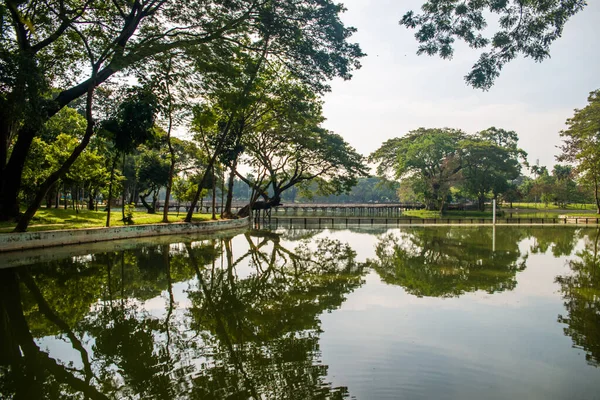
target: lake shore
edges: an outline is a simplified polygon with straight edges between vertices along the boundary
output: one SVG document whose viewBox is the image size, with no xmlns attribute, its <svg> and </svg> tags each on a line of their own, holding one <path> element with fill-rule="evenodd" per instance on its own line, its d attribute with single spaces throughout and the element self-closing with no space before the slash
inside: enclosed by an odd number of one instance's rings
<svg viewBox="0 0 600 400">
<path fill-rule="evenodd" d="M 250 225 L 248 218 L 232 220 L 221 220 L 192 223 L 173 223 L 134 225 L 103 228 L 69 229 L 46 231 L 0 234 L 0 253 L 41 248 L 118 240 L 171 235 L 185 235 L 201 233 L 211 233 L 244 228 Z"/>
</svg>

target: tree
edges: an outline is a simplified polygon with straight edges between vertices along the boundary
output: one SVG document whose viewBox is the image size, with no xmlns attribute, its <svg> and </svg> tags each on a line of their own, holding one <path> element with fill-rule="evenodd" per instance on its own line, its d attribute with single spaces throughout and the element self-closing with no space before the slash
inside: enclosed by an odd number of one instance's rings
<svg viewBox="0 0 600 400">
<path fill-rule="evenodd" d="M 461 150 L 461 158 L 462 172 L 464 180 L 462 184 L 468 194 L 474 195 L 478 201 L 478 209 L 484 212 L 486 196 L 491 192 L 494 198 L 510 190 L 510 182 L 520 175 L 521 167 L 520 160 L 526 160 L 526 153 L 517 147 L 518 135 L 513 131 L 507 131 L 493 127 L 486 130 L 479 132 L 473 137 L 469 137 L 459 143 Z"/>
<path fill-rule="evenodd" d="M 104 136 L 112 142 L 113 146 L 111 173 L 109 189 L 107 201 L 107 212 L 106 227 L 110 226 L 110 221 L 112 194 L 112 189 L 116 165 L 119 155 L 121 155 L 123 160 L 123 168 L 125 168 L 125 159 L 126 155 L 134 151 L 137 147 L 154 139 L 155 131 L 156 98 L 153 93 L 144 88 L 138 87 L 129 90 L 126 97 L 119 105 L 114 115 L 107 120 L 103 121 L 102 128 L 104 132 Z M 123 192 L 123 219 L 125 219 L 124 209 L 125 205 L 125 192 Z"/>
<path fill-rule="evenodd" d="M 343 25 L 338 16 L 344 8 L 327 1 L 285 1 L 271 2 L 236 0 L 188 1 L 169 0 L 129 1 L 111 1 L 90 0 L 85 2 L 7 2 L 0 7 L 2 31 L 0 62 L 2 69 L 0 76 L 0 221 L 15 218 L 19 213 L 18 193 L 21 187 L 22 170 L 34 137 L 39 136 L 42 125 L 65 106 L 87 93 L 89 98 L 88 122 L 93 123 L 91 104 L 95 87 L 103 84 L 116 74 L 140 64 L 152 56 L 178 49 L 192 50 L 198 58 L 198 71 L 203 72 L 218 59 L 228 58 L 236 46 L 253 51 L 252 39 L 269 36 L 291 70 L 297 71 L 299 76 L 323 90 L 327 88 L 324 80 L 338 76 L 349 79 L 351 70 L 359 66 L 358 59 L 363 55 L 358 46 L 347 41 L 354 30 Z M 89 140 L 83 140 L 69 159 L 75 160 Z M 51 88 L 60 88 L 57 94 L 51 95 Z M 94 133 L 90 127 L 89 137 Z"/>
<path fill-rule="evenodd" d="M 338 135 L 314 125 L 295 126 L 289 121 L 280 121 L 266 126 L 247 138 L 245 143 L 254 175 L 265 178 L 252 182 L 238 172 L 238 177 L 255 189 L 255 198 L 251 200 L 251 207 L 257 209 L 267 209 L 280 205 L 282 193 L 291 187 L 314 180 L 317 184 L 319 194 L 337 194 L 349 191 L 356 184 L 358 177 L 366 175 L 366 170 L 361 156 Z M 240 215 L 247 215 L 249 207 L 240 210 Z M 264 200 L 259 203 L 254 202 L 259 196 Z"/>
<path fill-rule="evenodd" d="M 172 136 L 172 130 L 183 122 L 185 112 L 195 94 L 195 87 L 194 70 L 189 60 L 180 52 L 173 51 L 168 54 L 161 54 L 154 57 L 138 69 L 137 77 L 149 87 L 157 97 L 158 122 L 166 131 L 166 143 L 169 153 L 169 171 L 167 180 L 162 222 L 167 223 L 171 193 L 174 179 L 176 174 L 176 166 L 178 162 L 178 155 L 174 144 L 175 140 Z"/>
<path fill-rule="evenodd" d="M 440 129 L 431 129 L 419 128 L 400 138 L 391 139 L 383 143 L 381 147 L 369 156 L 369 161 L 377 164 L 377 171 L 381 176 L 393 171 L 396 178 L 409 181 L 415 193 L 419 193 L 428 210 L 443 211 L 451 186 L 460 179 L 460 174 L 462 167 L 460 161 L 459 142 L 465 138 L 465 133 L 459 130 L 446 128 Z"/>
<path fill-rule="evenodd" d="M 554 179 L 554 189 L 553 187 L 554 200 L 557 205 L 564 208 L 578 197 L 577 184 L 573 178 L 574 172 L 572 166 L 556 164 L 553 168 L 552 174 Z"/>
<path fill-rule="evenodd" d="M 248 43 L 241 47 L 256 50 L 253 57 L 242 57 L 243 67 L 234 79 L 233 92 L 230 84 L 226 86 L 232 94 L 225 109 L 229 113 L 219 128 L 215 143 L 214 150 L 187 215 L 186 222 L 191 222 L 193 210 L 200 196 L 200 190 L 205 187 L 210 171 L 214 171 L 213 165 L 220 156 L 225 143 L 236 143 L 235 137 L 243 134 L 243 130 L 238 128 L 243 125 L 244 117 L 243 112 L 254 103 L 252 94 L 260 80 L 259 75 L 269 62 L 282 66 L 285 75 L 291 75 L 310 88 L 313 92 L 321 94 L 329 90 L 326 80 L 338 76 L 348 80 L 351 70 L 360 66 L 358 59 L 364 55 L 358 46 L 346 42 L 355 29 L 345 28 L 339 19 L 339 14 L 345 10 L 342 6 L 324 2 L 305 1 L 300 3 L 290 2 L 269 2 L 260 19 L 263 24 L 259 33 L 249 36 Z"/>
<path fill-rule="evenodd" d="M 166 161 L 163 156 L 158 151 L 150 149 L 146 149 L 141 155 L 139 162 L 140 166 L 137 175 L 140 193 L 139 198 L 149 214 L 156 214 L 156 206 L 158 198 L 158 193 L 161 188 L 169 185 L 171 163 Z M 146 198 L 151 196 L 152 201 L 149 205 Z"/>
<path fill-rule="evenodd" d="M 566 161 L 571 163 L 575 166 L 575 170 L 583 183 L 591 188 L 594 194 L 597 211 L 600 215 L 600 89 L 590 93 L 587 106 L 580 110 L 576 109 L 573 117 L 567 120 L 566 124 L 568 128 L 560 132 L 564 142 L 565 143 L 561 146 L 562 154 L 558 157 L 559 161 Z"/>
<path fill-rule="evenodd" d="M 491 87 L 505 64 L 522 54 L 539 63 L 549 57 L 551 44 L 562 35 L 563 29 L 569 18 L 583 9 L 587 4 L 585 0 L 552 0 L 548 1 L 534 0 L 530 1 L 514 0 L 487 0 L 466 2 L 451 0 L 428 0 L 422 6 L 423 14 L 416 14 L 412 11 L 407 12 L 399 23 L 411 29 L 417 29 L 415 36 L 420 45 L 417 54 L 438 55 L 446 60 L 452 58 L 454 52 L 453 45 L 456 40 L 462 40 L 473 49 L 486 49 L 464 79 L 473 87 L 487 90 Z M 487 25 L 486 19 L 490 13 L 497 15 L 499 28 L 491 37 L 485 37 Z"/>
</svg>

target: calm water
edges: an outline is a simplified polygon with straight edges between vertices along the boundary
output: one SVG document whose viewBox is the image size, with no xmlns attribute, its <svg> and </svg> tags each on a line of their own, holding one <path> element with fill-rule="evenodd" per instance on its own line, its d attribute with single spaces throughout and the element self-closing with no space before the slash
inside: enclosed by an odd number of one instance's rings
<svg viewBox="0 0 600 400">
<path fill-rule="evenodd" d="M 75 252 L 69 257 L 12 269 L 0 269 L 0 398 L 38 399 L 442 399 L 600 399 L 600 230 L 568 227 L 497 227 L 494 239 L 492 227 L 417 227 L 385 230 L 253 231 L 235 236 L 201 240 L 179 240 L 91 254 Z"/>
</svg>

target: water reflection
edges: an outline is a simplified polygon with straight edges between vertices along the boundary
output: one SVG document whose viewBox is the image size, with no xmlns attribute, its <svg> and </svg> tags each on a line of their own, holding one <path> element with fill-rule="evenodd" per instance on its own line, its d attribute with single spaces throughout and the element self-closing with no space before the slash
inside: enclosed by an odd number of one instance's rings
<svg viewBox="0 0 600 400">
<path fill-rule="evenodd" d="M 474 227 L 459 229 L 452 227 L 440 227 L 435 229 L 419 228 L 412 228 L 396 233 L 389 233 L 382 236 L 376 247 L 376 258 L 370 260 L 369 264 L 380 276 L 384 282 L 401 286 L 409 293 L 421 297 L 427 296 L 436 297 L 456 297 L 468 292 L 483 290 L 490 293 L 514 289 L 517 283 L 516 273 L 526 268 L 527 254 L 521 254 L 519 243 L 526 232 L 512 229 L 510 233 L 497 235 L 494 248 L 493 230 L 488 227 Z"/>
<path fill-rule="evenodd" d="M 596 230 L 594 234 L 584 237 L 585 243 L 583 250 L 575 252 L 576 258 L 569 261 L 571 272 L 567 275 L 557 277 L 557 281 L 560 285 L 567 314 L 558 316 L 558 321 L 567 325 L 564 329 L 565 334 L 572 338 L 574 346 L 585 350 L 587 362 L 591 365 L 598 367 L 600 363 L 600 256 L 599 252 L 600 230 Z"/>
<path fill-rule="evenodd" d="M 16 269 L 0 269 L 0 398 L 90 399 L 340 399 L 361 393 L 360 398 L 398 397 L 422 394 L 424 398 L 449 397 L 451 392 L 439 389 L 453 380 L 476 398 L 501 375 L 511 383 L 495 397 L 508 397 L 512 388 L 524 398 L 529 387 L 520 385 L 521 374 L 534 386 L 556 366 L 547 361 L 554 356 L 566 363 L 561 375 L 582 366 L 595 372 L 565 342 L 565 335 L 571 338 L 576 348 L 585 350 L 588 364 L 597 368 L 600 362 L 600 231 L 571 228 L 505 227 L 496 229 L 495 241 L 491 227 L 414 227 L 383 231 L 252 231 L 234 237 L 160 244 L 74 257 Z M 331 383 L 336 358 L 344 359 L 351 370 L 357 370 L 375 354 L 387 367 Z M 323 361 L 325 344 L 353 343 L 363 330 L 364 336 L 356 346 L 366 354 L 365 359 L 340 347 L 335 358 Z M 516 297 L 511 304 L 492 301 L 491 296 L 465 295 L 478 291 Z M 518 292 L 539 278 L 549 290 L 524 295 Z M 328 339 L 323 332 L 326 319 L 336 320 L 341 334 Z M 324 317 L 324 313 L 339 309 L 352 292 L 361 287 L 350 301 L 349 320 L 343 320 L 344 309 Z M 546 362 L 551 367 L 538 373 L 514 372 L 517 364 L 533 368 Z M 380 387 L 360 392 L 379 376 L 391 377 Z M 405 393 L 390 390 L 397 381 L 409 386 Z M 374 309 L 357 303 L 359 298 L 378 303 Z M 534 270 L 529 280 L 521 278 Z"/>
<path fill-rule="evenodd" d="M 135 398 L 154 399 L 193 398 L 333 399 L 346 397 L 349 391 L 344 387 L 334 388 L 326 381 L 327 367 L 319 362 L 320 313 L 339 307 L 347 294 L 362 284 L 362 267 L 355 262 L 355 251 L 335 239 L 306 240 L 292 246 L 283 243 L 279 235 L 269 232 L 254 232 L 243 237 L 247 243 L 247 252 L 235 258 L 231 239 L 153 247 L 74 258 L 41 266 L 0 271 L 1 312 L 0 393 L 9 398 Z M 162 298 L 164 311 L 158 313 L 146 306 L 145 300 Z M 55 357 L 52 350 L 59 343 L 68 343 L 67 357 Z M 191 303 L 188 307 L 178 307 L 177 296 Z M 54 334 L 61 340 L 52 340 Z"/>
</svg>

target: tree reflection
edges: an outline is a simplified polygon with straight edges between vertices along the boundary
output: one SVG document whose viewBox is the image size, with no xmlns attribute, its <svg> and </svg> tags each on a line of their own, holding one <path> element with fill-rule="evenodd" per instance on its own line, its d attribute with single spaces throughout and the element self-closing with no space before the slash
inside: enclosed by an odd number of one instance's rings
<svg viewBox="0 0 600 400">
<path fill-rule="evenodd" d="M 600 366 L 600 257 L 599 252 L 600 230 L 597 230 L 584 238 L 584 249 L 575 253 L 577 258 L 569 261 L 571 272 L 567 275 L 557 277 L 557 282 L 560 284 L 567 315 L 559 315 L 558 321 L 567 325 L 564 329 L 565 335 L 572 337 L 574 347 L 583 349 L 586 353 L 586 359 L 589 364 L 597 367 Z"/>
<path fill-rule="evenodd" d="M 554 227 L 552 228 L 539 228 L 533 229 L 534 244 L 531 247 L 531 252 L 535 254 L 538 253 L 545 253 L 550 249 L 553 256 L 557 257 L 570 255 L 573 253 L 580 229 L 568 227 Z"/>
<path fill-rule="evenodd" d="M 231 243 L 225 242 L 227 268 L 197 269 L 199 290 L 189 294 L 193 305 L 190 310 L 194 331 L 208 332 L 215 340 L 218 357 L 211 361 L 218 367 L 207 368 L 197 379 L 202 382 L 198 398 L 320 399 L 328 398 L 344 398 L 347 394 L 347 388 L 332 389 L 325 381 L 327 368 L 318 362 L 320 351 L 318 342 L 320 331 L 319 313 L 339 307 L 347 294 L 362 284 L 361 268 L 355 261 L 355 253 L 350 247 L 329 239 L 303 243 L 291 252 L 282 244 L 279 236 L 270 232 L 254 232 L 245 236 L 249 244 L 249 251 L 234 262 L 231 253 Z M 242 279 L 235 275 L 235 265 L 246 258 L 250 259 L 254 271 Z M 192 264 L 195 258 L 190 248 Z M 225 361 L 221 367 L 216 364 Z"/>
<path fill-rule="evenodd" d="M 385 283 L 402 286 L 408 293 L 421 297 L 454 297 L 481 289 L 490 293 L 514 289 L 517 283 L 516 273 L 525 269 L 527 256 L 521 254 L 518 244 L 525 234 L 525 231 L 513 230 L 508 234 L 499 234 L 496 238 L 496 251 L 493 250 L 492 227 L 472 227 L 468 228 L 439 227 L 435 229 L 421 228 L 412 228 L 404 230 L 398 234 L 386 234 L 381 237 L 376 247 L 376 258 L 368 262 Z"/>
<path fill-rule="evenodd" d="M 169 399 L 183 398 L 336 399 L 348 396 L 347 388 L 334 388 L 326 381 L 327 367 L 319 362 L 320 313 L 338 308 L 350 292 L 362 284 L 362 266 L 356 263 L 354 250 L 338 241 L 309 239 L 288 243 L 275 233 L 256 231 L 244 235 L 245 253 L 236 258 L 231 238 L 184 244 L 156 246 L 69 259 L 40 266 L 0 271 L 0 336 L 0 398 L 84 398 L 97 399 L 120 398 Z M 53 336 L 71 346 L 62 360 L 46 348 Z M 187 309 L 178 307 L 174 287 L 177 283 L 185 289 Z"/>
</svg>

